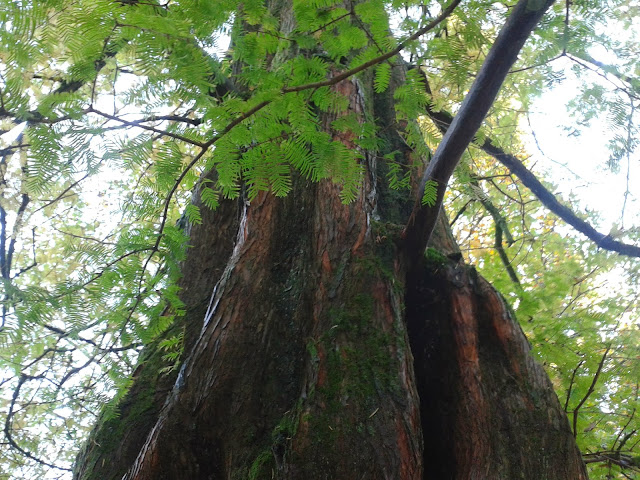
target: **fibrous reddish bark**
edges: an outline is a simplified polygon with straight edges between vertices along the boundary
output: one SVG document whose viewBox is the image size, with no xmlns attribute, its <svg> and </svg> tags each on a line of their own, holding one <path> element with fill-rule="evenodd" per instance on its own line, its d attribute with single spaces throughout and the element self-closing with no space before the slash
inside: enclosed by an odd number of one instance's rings
<svg viewBox="0 0 640 480">
<path fill-rule="evenodd" d="M 425 478 L 460 479 L 588 479 L 582 460 L 572 437 L 571 429 L 545 372 L 531 357 L 529 344 L 502 297 L 473 268 L 436 255 L 433 251 L 418 280 L 407 291 L 407 322 L 414 357 L 425 443 Z"/>
</svg>

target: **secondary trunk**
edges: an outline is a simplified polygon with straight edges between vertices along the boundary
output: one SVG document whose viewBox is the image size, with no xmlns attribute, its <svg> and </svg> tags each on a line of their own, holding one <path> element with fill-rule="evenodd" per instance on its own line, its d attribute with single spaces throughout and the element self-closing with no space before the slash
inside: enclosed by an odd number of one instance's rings
<svg viewBox="0 0 640 480">
<path fill-rule="evenodd" d="M 368 79 L 344 80 L 334 86 L 350 99 L 350 112 L 375 118 L 386 142 L 383 153 L 362 151 L 365 176 L 355 201 L 343 206 L 337 186 L 326 180 L 316 184 L 295 176 L 291 193 L 284 199 L 264 193 L 252 200 L 225 201 L 214 213 L 203 208 L 203 223 L 190 229 L 191 247 L 184 265 L 183 296 L 188 313 L 174 329 L 185 328 L 185 357 L 179 375 L 159 374 L 162 363 L 151 345 L 134 375 L 134 386 L 121 404 L 121 416 L 104 421 L 96 428 L 76 464 L 74 479 L 324 479 L 587 479 L 586 473 L 565 417 L 544 371 L 531 359 L 527 342 L 501 296 L 469 266 L 463 265 L 442 217 L 423 263 L 408 274 L 399 237 L 412 209 L 413 197 L 386 188 L 386 166 L 376 160 L 387 152 L 400 151 L 405 164 L 418 161 L 402 139 L 393 109 L 393 88 L 404 80 L 398 67 L 389 90 L 375 96 Z M 348 135 L 330 131 L 330 117 L 324 116 L 325 129 L 349 148 L 356 148 Z"/>
</svg>

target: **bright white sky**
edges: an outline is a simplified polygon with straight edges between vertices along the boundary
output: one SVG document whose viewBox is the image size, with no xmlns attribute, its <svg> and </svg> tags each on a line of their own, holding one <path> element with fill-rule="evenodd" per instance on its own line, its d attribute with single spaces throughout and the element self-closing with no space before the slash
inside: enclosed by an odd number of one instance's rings
<svg viewBox="0 0 640 480">
<path fill-rule="evenodd" d="M 534 130 L 537 141 L 531 135 L 526 140 L 527 150 L 532 156 L 530 163 L 538 174 L 548 171 L 544 178 L 556 184 L 556 192 L 566 201 L 572 193 L 579 199 L 582 209 L 586 208 L 601 213 L 601 222 L 598 228 L 606 234 L 615 222 L 619 226 L 626 188 L 627 160 L 621 160 L 619 173 L 612 172 L 607 166 L 608 155 L 607 142 L 613 134 L 609 129 L 606 118 L 593 119 L 589 128 L 585 128 L 580 136 L 571 136 L 563 127 L 575 123 L 566 110 L 566 103 L 575 96 L 577 84 L 570 69 L 570 61 L 566 60 L 566 82 L 544 93 L 534 104 L 530 117 L 531 129 L 523 124 L 524 132 Z M 625 229 L 638 225 L 638 216 L 640 212 L 640 205 L 638 201 L 638 184 L 640 172 L 638 168 L 638 151 L 630 160 L 630 173 L 629 194 L 625 210 L 624 221 Z"/>
</svg>

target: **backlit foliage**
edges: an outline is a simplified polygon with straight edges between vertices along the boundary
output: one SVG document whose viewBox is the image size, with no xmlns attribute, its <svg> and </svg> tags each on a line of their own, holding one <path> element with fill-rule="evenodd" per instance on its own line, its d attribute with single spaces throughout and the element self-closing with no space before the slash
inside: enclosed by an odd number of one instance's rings
<svg viewBox="0 0 640 480">
<path fill-rule="evenodd" d="M 394 89 L 396 117 L 415 156 L 427 160 L 440 141 L 440 129 L 426 116 L 426 110 L 456 112 L 510 9 L 502 2 L 464 1 L 445 19 L 418 39 L 406 40 L 439 15 L 448 4 L 438 1 L 365 0 L 356 2 L 329 0 L 274 1 L 283 9 L 291 8 L 295 22 L 281 25 L 260 0 L 21 0 L 0 0 L 0 131 L 0 242 L 3 293 L 0 326 L 0 412 L 5 426 L 0 448 L 0 479 L 67 478 L 77 449 L 101 410 L 116 416 L 115 404 L 126 392 L 141 348 L 158 339 L 184 311 L 176 286 L 187 240 L 183 225 L 200 223 L 203 213 L 190 200 L 195 186 L 204 208 L 215 209 L 223 198 L 253 199 L 264 190 L 280 196 L 290 193 L 292 174 L 339 185 L 344 203 L 354 200 L 362 183 L 364 152 L 375 154 L 382 145 L 373 119 L 358 119 L 348 114 L 349 100 L 327 80 L 371 62 L 352 78 L 371 74 L 375 93 L 386 92 L 401 61 L 411 65 L 403 84 Z M 446 205 L 466 257 L 502 290 L 554 381 L 587 460 L 593 459 L 592 478 L 626 478 L 637 473 L 640 436 L 637 416 L 640 343 L 638 332 L 638 262 L 598 250 L 553 217 L 498 163 L 472 146 L 458 171 Z M 491 138 L 509 152 L 526 158 L 520 146 L 520 126 L 535 97 L 564 79 L 567 61 L 572 65 L 579 85 L 570 123 L 577 131 L 595 117 L 607 117 L 611 129 L 609 165 L 622 169 L 635 160 L 638 133 L 634 116 L 639 100 L 637 6 L 626 1 L 576 2 L 557 4 L 528 43 L 476 141 Z M 411 173 L 393 152 L 377 159 L 388 164 L 389 186 L 410 195 Z M 180 362 L 181 333 L 161 340 L 167 372 Z M 590 47 L 597 45 L 611 53 L 605 64 L 591 57 Z M 347 148 L 321 123 L 330 118 L 332 131 L 351 139 L 355 148 Z M 403 55 L 376 60 L 403 44 Z M 629 230 L 627 241 L 639 243 L 638 231 Z M 434 190 L 427 188 L 423 202 L 432 203 Z"/>
</svg>

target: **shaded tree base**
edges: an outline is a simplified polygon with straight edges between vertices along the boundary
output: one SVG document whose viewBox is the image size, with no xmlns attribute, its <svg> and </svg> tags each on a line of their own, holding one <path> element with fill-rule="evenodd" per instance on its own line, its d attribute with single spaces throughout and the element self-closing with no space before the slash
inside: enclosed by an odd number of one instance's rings
<svg viewBox="0 0 640 480">
<path fill-rule="evenodd" d="M 457 263 L 429 248 L 424 270 L 409 287 L 406 298 L 408 330 L 415 361 L 415 371 L 421 403 L 422 428 L 425 445 L 424 456 L 424 479 L 587 479 L 586 471 L 566 418 L 547 375 L 531 356 L 528 342 L 505 301 L 495 289 L 471 267 Z"/>
<path fill-rule="evenodd" d="M 475 270 L 432 249 L 406 280 L 398 269 L 398 226 L 380 223 L 362 231 L 355 223 L 312 213 L 326 210 L 326 205 L 265 196 L 247 213 L 232 207 L 218 212 L 228 229 L 254 233 L 210 252 L 198 246 L 206 243 L 206 222 L 192 233 L 198 240 L 185 266 L 185 283 L 197 282 L 200 288 L 188 291 L 186 327 L 196 338 L 172 391 L 166 387 L 171 380 L 156 373 L 162 364 L 146 358 L 134 376 L 134 386 L 122 403 L 122 416 L 99 426 L 77 463 L 74 479 L 201 480 L 218 479 L 481 479 L 580 480 L 588 478 L 565 416 L 544 370 L 531 357 L 527 340 L 501 297 Z M 197 265 L 204 266 L 227 282 L 212 298 L 207 295 L 200 269 L 187 273 Z M 329 197 L 324 187 L 308 185 L 320 197 Z M 352 216 L 365 210 L 345 208 Z M 226 252 L 226 263 L 215 253 Z M 298 225 L 294 236 L 290 225 Z"/>
</svg>

